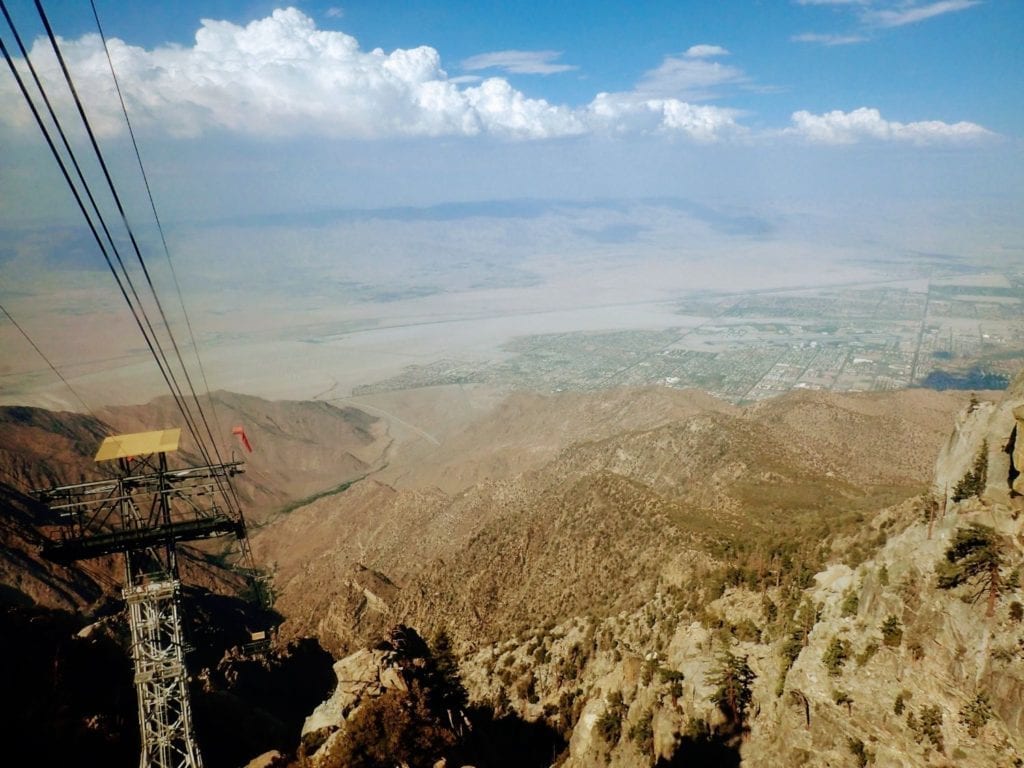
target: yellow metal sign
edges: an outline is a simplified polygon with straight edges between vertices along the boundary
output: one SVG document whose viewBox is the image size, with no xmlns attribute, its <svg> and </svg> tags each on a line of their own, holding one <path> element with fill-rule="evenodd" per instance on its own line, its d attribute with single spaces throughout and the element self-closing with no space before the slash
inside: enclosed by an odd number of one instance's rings
<svg viewBox="0 0 1024 768">
<path fill-rule="evenodd" d="M 146 432 L 106 437 L 101 444 L 95 457 L 95 461 L 99 462 L 123 458 L 128 458 L 177 451 L 180 437 L 181 428 L 173 428 Z"/>
</svg>

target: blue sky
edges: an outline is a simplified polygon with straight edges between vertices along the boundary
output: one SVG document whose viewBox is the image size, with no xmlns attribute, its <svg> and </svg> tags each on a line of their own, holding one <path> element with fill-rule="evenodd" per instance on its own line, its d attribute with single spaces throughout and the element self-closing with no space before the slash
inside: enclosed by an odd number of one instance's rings
<svg viewBox="0 0 1024 768">
<path fill-rule="evenodd" d="M 491 2 L 415 0 L 406 2 L 294 3 L 322 29 L 343 31 L 355 37 L 364 50 L 433 46 L 450 77 L 471 74 L 501 75 L 528 94 L 557 103 L 586 104 L 599 91 L 626 91 L 668 56 L 678 55 L 697 44 L 716 45 L 730 51 L 720 62 L 743 72 L 744 83 L 720 90 L 715 100 L 748 111 L 753 119 L 773 125 L 799 109 L 815 112 L 873 106 L 892 120 L 972 120 L 1001 133 L 1020 135 L 1024 116 L 1020 94 L 1024 89 L 1024 5 L 1016 0 L 818 1 L 805 2 L 730 0 L 718 2 Z M 169 43 L 191 46 L 200 18 L 223 19 L 242 25 L 271 14 L 281 3 L 219 0 L 155 4 L 97 0 L 107 32 L 147 48 Z M 538 75 L 510 72 L 500 66 L 467 72 L 462 63 L 482 54 L 508 51 L 555 52 L 547 63 L 566 70 Z M 65 1 L 46 4 L 57 26 L 66 37 L 93 30 L 87 3 Z"/>
</svg>

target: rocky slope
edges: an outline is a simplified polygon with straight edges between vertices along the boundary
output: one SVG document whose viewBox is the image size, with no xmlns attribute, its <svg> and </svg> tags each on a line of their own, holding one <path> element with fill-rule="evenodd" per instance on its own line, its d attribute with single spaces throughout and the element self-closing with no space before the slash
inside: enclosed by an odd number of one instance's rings
<svg viewBox="0 0 1024 768">
<path fill-rule="evenodd" d="M 454 625 L 464 638 L 460 673 L 475 710 L 545 726 L 563 738 L 558 756 L 528 755 L 526 736 L 520 765 L 581 768 L 690 765 L 723 766 L 1010 766 L 1024 764 L 1024 611 L 1019 577 L 1024 561 L 1024 499 L 1012 487 L 1019 476 L 1016 432 L 1024 423 L 1024 375 L 997 402 L 963 403 L 948 441 L 906 425 L 915 445 L 902 447 L 890 434 L 879 440 L 865 472 L 902 496 L 876 505 L 886 494 L 849 495 L 847 484 L 863 483 L 866 477 L 820 447 L 840 443 L 849 454 L 863 447 L 851 422 L 870 428 L 872 417 L 903 418 L 876 403 L 825 404 L 825 417 L 807 413 L 814 400 L 759 406 L 759 417 L 771 424 L 817 424 L 805 444 L 789 453 L 776 443 L 778 463 L 757 481 L 770 490 L 780 469 L 790 485 L 826 479 L 838 483 L 838 491 L 822 485 L 831 512 L 852 501 L 858 516 L 827 536 L 814 536 L 817 570 L 800 568 L 794 551 L 764 561 L 734 548 L 731 562 L 707 547 L 688 545 L 669 530 L 679 525 L 666 508 L 705 474 L 699 469 L 684 482 L 662 462 L 637 462 L 626 444 L 585 447 L 567 459 L 575 474 L 588 468 L 586 488 L 569 499 L 547 491 L 552 504 L 520 526 L 521 546 L 487 549 L 498 561 L 471 560 L 475 538 L 447 565 L 456 575 L 442 588 L 464 595 L 464 604 L 500 611 L 486 585 L 500 583 L 501 601 L 527 605 L 540 621 L 494 642 L 482 642 L 468 613 Z M 979 582 L 939 587 L 955 543 L 980 523 L 999 545 L 998 594 L 989 617 L 985 600 L 972 600 Z M 353 691 L 348 670 L 365 667 L 366 650 L 338 662 L 339 688 L 306 724 L 306 732 L 331 733 L 336 741 L 389 686 L 376 666 L 377 689 Z M 635 564 L 615 556 L 626 535 L 655 550 L 660 567 L 636 594 L 616 587 L 615 596 L 628 595 L 620 610 L 577 611 L 590 579 L 617 584 L 636 578 Z M 589 540 L 586 526 L 566 527 L 574 513 L 604 533 L 592 537 L 608 567 L 601 577 L 580 569 L 580 552 L 565 542 Z M 757 425 L 745 424 L 746 444 L 714 417 L 700 445 L 713 445 L 720 434 L 734 456 L 743 457 L 743 445 L 758 445 Z M 928 434 L 938 453 L 931 487 L 909 496 L 905 485 L 918 472 Z M 420 588 L 403 606 L 426 605 L 420 618 L 427 624 L 431 610 L 450 611 L 453 598 Z M 642 443 L 671 445 L 675 455 L 695 455 L 682 435 L 655 430 Z M 563 585 L 555 612 L 535 602 L 544 591 L 531 577 Z M 332 766 L 328 750 L 310 751 L 300 764 Z M 623 502 L 657 496 L 635 516 Z M 716 490 L 728 496 L 738 486 L 719 475 Z M 658 542 L 642 533 L 644 518 L 659 528 Z M 626 476 L 641 474 L 643 494 L 618 487 L 641 483 Z M 982 463 L 986 470 L 971 486 L 962 484 Z M 758 527 L 748 520 L 743 535 L 752 536 Z M 525 504 L 514 509 L 518 518 L 530 513 Z M 621 529 L 608 528 L 612 519 L 626 520 Z M 523 584 L 522 592 L 511 592 L 508 582 Z"/>
<path fill-rule="evenodd" d="M 10 407 L 0 409 L 0 587 L 7 601 L 41 605 L 68 610 L 77 610 L 96 603 L 111 593 L 116 583 L 116 565 L 110 557 L 83 565 L 62 566 L 41 558 L 40 551 L 45 533 L 46 510 L 27 492 L 31 489 L 100 478 L 99 469 L 91 459 L 96 447 L 109 430 L 108 426 L 91 417 L 70 413 L 56 413 L 34 408 Z"/>
<path fill-rule="evenodd" d="M 544 394 L 519 391 L 501 395 L 478 388 L 459 388 L 466 405 L 456 402 L 450 392 L 437 393 L 439 402 L 447 406 L 441 414 L 425 412 L 422 392 L 414 402 L 407 402 L 417 393 L 410 393 L 395 403 L 398 394 L 389 394 L 386 404 L 392 408 L 402 407 L 436 434 L 439 445 L 422 441 L 401 445 L 389 467 L 375 475 L 376 479 L 398 489 L 435 487 L 453 495 L 481 482 L 503 480 L 546 465 L 569 445 L 608 438 L 625 432 L 652 429 L 701 413 L 738 413 L 737 407 L 697 390 L 682 391 L 660 387 L 603 391 L 599 396 L 575 392 Z M 464 412 L 452 430 L 450 415 L 454 412 Z"/>
<path fill-rule="evenodd" d="M 270 404 L 222 395 L 222 426 L 243 422 L 257 450 L 267 451 L 263 504 L 332 488 L 340 466 L 354 479 L 390 464 L 345 490 L 272 518 L 252 538 L 258 559 L 273 569 L 279 609 L 287 616 L 279 642 L 314 634 L 339 657 L 343 677 L 390 626 L 406 621 L 428 636 L 444 626 L 453 640 L 466 692 L 468 733 L 434 717 L 446 755 L 480 766 L 805 765 L 1012 766 L 1024 748 L 1024 654 L 1018 573 L 1024 562 L 1022 505 L 1012 486 L 1018 481 L 1015 409 L 1024 405 L 1024 377 L 1001 398 L 970 403 L 965 393 L 915 391 L 869 395 L 798 393 L 744 409 L 669 390 L 628 392 L 562 398 L 518 395 L 431 448 L 434 457 L 411 469 L 402 463 L 423 455 L 409 443 L 396 446 L 378 421 L 321 404 Z M 263 736 L 213 746 L 214 763 L 232 766 L 288 737 L 325 693 L 323 656 L 313 648 L 296 662 L 251 669 L 244 658 L 207 659 L 200 693 L 204 723 L 235 722 L 239 731 Z M 993 528 L 1003 560 L 994 615 L 970 600 L 971 586 L 939 590 L 935 571 L 960 532 L 975 521 Z M 344 733 L 354 717 L 362 730 L 375 716 L 409 710 L 390 666 L 378 663 L 375 687 L 320 711 L 296 760 L 331 766 L 322 736 Z M 36 588 L 37 600 L 85 604 L 93 587 L 66 573 Z M 4 447 L 31 441 L 21 427 L 58 433 L 43 414 L 16 413 L 0 423 Z M 96 471 L 75 441 L 92 443 L 105 426 L 86 422 L 62 444 L 70 466 Z M 37 511 L 11 488 L 6 502 L 25 542 Z M 46 448 L 34 460 L 4 463 L 9 476 L 45 478 Z M 120 432 L 152 426 L 142 412 L 127 408 L 111 420 Z M 16 590 L 13 574 L 36 567 L 12 563 L 3 576 Z M 498 755 L 477 750 L 486 741 L 503 745 Z M 101 711 L 122 712 L 124 701 Z"/>
<path fill-rule="evenodd" d="M 298 510 L 260 531 L 253 543 L 259 558 L 273 567 L 280 611 L 290 618 L 283 629 L 294 636 L 314 632 L 337 653 L 380 631 L 393 618 L 429 628 L 445 622 L 460 639 L 506 636 L 528 625 L 585 613 L 612 614 L 648 597 L 663 577 L 680 583 L 691 575 L 694 551 L 719 554 L 734 546 L 767 552 L 794 539 L 809 552 L 831 528 L 925 490 L 930 466 L 963 395 L 929 392 L 858 396 L 809 393 L 789 396 L 743 411 L 707 398 L 664 390 L 639 392 L 639 400 L 662 405 L 637 421 L 642 429 L 622 430 L 625 415 L 582 422 L 594 439 L 577 440 L 580 428 L 558 430 L 582 413 L 601 413 L 601 395 L 570 399 L 513 397 L 518 410 L 530 399 L 566 442 L 539 468 L 448 493 L 436 488 L 397 489 L 372 480 Z M 368 569 L 401 589 L 389 600 L 352 577 Z M 499 419 L 475 432 L 475 437 L 517 431 Z M 555 419 L 558 401 L 567 405 L 568 417 Z M 447 466 L 442 445 L 436 464 Z M 477 452 L 484 454 L 491 443 L 480 442 Z"/>
</svg>

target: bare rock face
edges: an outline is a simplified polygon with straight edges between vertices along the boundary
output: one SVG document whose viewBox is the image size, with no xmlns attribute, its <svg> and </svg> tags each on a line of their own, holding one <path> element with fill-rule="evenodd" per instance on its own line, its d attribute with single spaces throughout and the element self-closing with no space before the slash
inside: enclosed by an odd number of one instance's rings
<svg viewBox="0 0 1024 768">
<path fill-rule="evenodd" d="M 1009 504 L 1018 509 L 1024 489 L 1021 472 L 1024 468 L 1024 374 L 1020 374 L 998 401 L 972 401 L 970 405 L 957 416 L 954 429 L 947 443 L 937 458 L 934 483 L 936 495 L 949 501 L 958 485 L 975 467 L 976 462 L 982 457 L 985 469 L 983 481 L 984 491 L 978 494 L 991 504 Z"/>
<path fill-rule="evenodd" d="M 574 765 L 600 764 L 600 759 L 607 750 L 606 746 L 601 740 L 597 732 L 597 724 L 605 709 L 605 702 L 599 698 L 593 698 L 585 705 L 570 740 L 570 759 Z"/>
<path fill-rule="evenodd" d="M 400 624 L 388 632 L 387 637 L 371 649 L 361 649 L 342 659 L 334 665 L 337 685 L 331 696 L 316 707 L 303 724 L 302 737 L 319 732 L 327 737 L 313 754 L 309 756 L 314 764 L 327 753 L 335 740 L 344 734 L 346 720 L 363 704 L 390 691 L 409 692 L 409 679 L 416 677 L 417 671 L 426 669 L 430 651 L 426 644 L 416 631 Z"/>
<path fill-rule="evenodd" d="M 243 768 L 270 768 L 274 762 L 282 757 L 282 753 L 277 750 L 270 750 L 254 758 L 247 763 Z"/>
<path fill-rule="evenodd" d="M 406 686 L 400 674 L 390 664 L 394 656 L 392 651 L 362 649 L 335 663 L 334 670 L 338 683 L 334 692 L 312 712 L 303 725 L 302 735 L 326 728 L 336 727 L 358 704 L 363 698 L 381 696 L 387 688 L 395 687 L 406 691 Z"/>
</svg>

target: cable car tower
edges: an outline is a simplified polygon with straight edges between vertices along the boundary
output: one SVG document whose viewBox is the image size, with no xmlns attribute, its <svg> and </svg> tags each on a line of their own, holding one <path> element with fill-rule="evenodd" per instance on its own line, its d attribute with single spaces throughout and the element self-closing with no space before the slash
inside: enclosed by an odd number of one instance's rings
<svg viewBox="0 0 1024 768">
<path fill-rule="evenodd" d="M 45 545 L 42 553 L 53 561 L 65 563 L 119 553 L 124 555 L 125 581 L 123 592 L 128 611 L 141 743 L 140 768 L 200 768 L 202 762 L 195 738 L 189 698 L 176 545 L 181 542 L 233 535 L 240 543 L 244 555 L 249 553 L 244 517 L 229 504 L 229 477 L 242 472 L 240 461 L 176 469 L 169 468 L 167 455 L 178 450 L 180 428 L 106 437 L 94 458 L 98 462 L 116 462 L 120 474 L 113 479 L 58 487 L 37 493 L 58 516 L 59 534 Z"/>
</svg>

